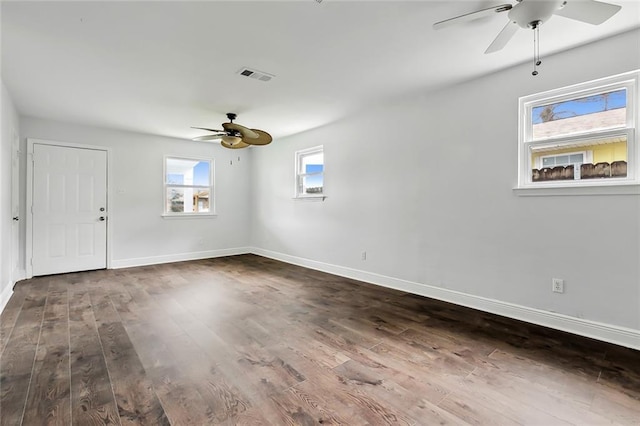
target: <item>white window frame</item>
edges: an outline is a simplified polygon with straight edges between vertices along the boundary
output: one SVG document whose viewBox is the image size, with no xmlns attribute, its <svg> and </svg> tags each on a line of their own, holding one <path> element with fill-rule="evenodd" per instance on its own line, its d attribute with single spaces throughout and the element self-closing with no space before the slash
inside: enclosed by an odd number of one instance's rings
<svg viewBox="0 0 640 426">
<path fill-rule="evenodd" d="M 215 174 L 215 164 L 214 159 L 201 157 L 190 157 L 171 155 L 165 155 L 163 161 L 163 210 L 162 217 L 167 218 L 201 218 L 215 216 L 216 212 L 214 176 Z M 185 160 L 203 162 L 209 162 L 209 186 L 199 185 L 185 185 L 169 184 L 167 181 L 167 160 Z M 209 189 L 209 212 L 177 212 L 167 211 L 167 193 L 168 188 L 184 188 L 205 189 Z"/>
<path fill-rule="evenodd" d="M 295 178 L 294 187 L 294 198 L 299 199 L 320 199 L 324 200 L 326 198 L 324 176 L 325 172 L 324 161 L 323 162 L 323 171 L 317 173 L 309 174 L 301 172 L 302 161 L 305 157 L 321 153 L 324 154 L 324 149 L 323 145 L 301 150 L 295 152 L 295 169 L 294 174 Z M 319 174 L 323 175 L 323 192 L 318 194 L 308 194 L 300 191 L 304 177 Z"/>
<path fill-rule="evenodd" d="M 640 185 L 640 154 L 637 127 L 639 121 L 640 105 L 639 84 L 640 70 L 635 70 L 630 72 L 592 81 L 522 97 L 519 100 L 518 159 L 518 185 L 516 189 L 565 188 L 608 187 L 627 185 Z M 531 174 L 532 154 L 532 148 L 545 149 L 565 146 L 569 147 L 573 144 L 587 142 L 591 139 L 602 139 L 616 136 L 625 137 L 627 142 L 627 177 L 619 178 L 549 181 L 533 182 Z M 602 130 L 596 130 L 535 140 L 533 140 L 533 129 L 532 110 L 537 107 L 612 91 L 626 89 L 627 96 L 626 115 L 626 122 L 624 126 Z M 639 193 L 635 189 L 630 193 Z"/>
</svg>

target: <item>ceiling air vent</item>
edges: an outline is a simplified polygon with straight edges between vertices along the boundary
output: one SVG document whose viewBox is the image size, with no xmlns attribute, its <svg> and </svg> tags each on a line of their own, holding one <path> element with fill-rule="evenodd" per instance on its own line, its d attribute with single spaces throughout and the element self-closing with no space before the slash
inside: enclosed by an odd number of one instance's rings
<svg viewBox="0 0 640 426">
<path fill-rule="evenodd" d="M 239 75 L 266 82 L 270 80 L 276 76 L 263 72 L 248 68 L 244 67 L 237 72 Z"/>
</svg>

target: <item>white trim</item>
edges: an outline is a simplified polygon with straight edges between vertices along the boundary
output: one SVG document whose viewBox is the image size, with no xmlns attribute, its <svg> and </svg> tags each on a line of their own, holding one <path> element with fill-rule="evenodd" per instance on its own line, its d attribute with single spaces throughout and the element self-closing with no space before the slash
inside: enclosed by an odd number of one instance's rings
<svg viewBox="0 0 640 426">
<path fill-rule="evenodd" d="M 613 182 L 602 183 L 598 185 L 590 185 L 568 186 L 554 185 L 554 181 L 546 182 L 542 185 L 534 187 L 517 187 L 513 188 L 514 193 L 519 196 L 581 196 L 604 195 L 640 195 L 640 183 L 630 182 Z"/>
<path fill-rule="evenodd" d="M 173 213 L 171 214 L 163 214 L 160 216 L 164 219 L 210 219 L 219 216 L 215 213 Z"/>
<path fill-rule="evenodd" d="M 12 219 L 11 224 L 10 263 L 9 267 L 10 271 L 10 275 L 12 282 L 16 282 L 20 273 L 20 231 L 21 227 L 20 200 L 20 162 L 21 158 L 20 143 L 20 138 L 15 128 L 12 128 L 12 141 L 11 164 L 11 213 Z M 13 220 L 17 216 L 18 221 Z"/>
<path fill-rule="evenodd" d="M 111 193 L 113 187 L 112 182 L 112 151 L 110 147 L 56 141 L 31 138 L 27 138 L 27 156 L 26 161 L 27 165 L 26 206 L 26 230 L 25 253 L 25 278 L 33 278 L 32 266 L 33 248 L 32 244 L 33 232 L 33 215 L 32 211 L 33 201 L 33 156 L 34 144 L 51 145 L 65 147 L 105 151 L 107 156 L 107 182 L 106 202 L 107 216 L 113 209 L 112 201 L 116 198 Z M 112 252 L 113 228 L 107 219 L 106 252 L 106 269 L 111 269 L 112 257 Z"/>
<path fill-rule="evenodd" d="M 235 248 L 212 250 L 164 255 L 136 258 L 113 260 L 111 268 L 116 269 L 140 266 L 160 264 L 185 261 L 230 256 L 252 253 L 249 249 L 244 247 L 238 247 L 240 248 Z"/>
<path fill-rule="evenodd" d="M 340 276 L 415 294 L 511 318 L 623 346 L 640 350 L 640 330 L 632 329 L 573 317 L 561 314 L 464 293 L 429 285 L 400 279 L 369 272 L 307 259 L 258 248 L 250 248 L 253 254 L 329 273 Z"/>
<path fill-rule="evenodd" d="M 25 279 L 26 273 L 24 270 L 15 270 L 17 271 L 15 275 L 12 280 L 6 285 L 4 289 L 0 295 L 0 313 L 2 313 L 13 293 L 13 289 L 16 283 L 21 280 Z"/>
<path fill-rule="evenodd" d="M 0 312 L 1 314 L 11 297 L 13 293 L 13 284 L 10 280 L 6 285 L 4 289 L 0 295 Z"/>
<path fill-rule="evenodd" d="M 327 197 L 328 196 L 320 195 L 316 195 L 314 196 L 305 196 L 293 197 L 293 200 L 299 201 L 303 200 L 308 201 L 324 201 Z"/>
</svg>

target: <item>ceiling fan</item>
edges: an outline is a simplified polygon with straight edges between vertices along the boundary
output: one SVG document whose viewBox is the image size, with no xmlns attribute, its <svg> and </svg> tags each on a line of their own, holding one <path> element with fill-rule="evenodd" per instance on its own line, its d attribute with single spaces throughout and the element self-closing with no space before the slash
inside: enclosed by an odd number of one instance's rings
<svg viewBox="0 0 640 426">
<path fill-rule="evenodd" d="M 229 122 L 222 124 L 223 130 L 219 130 L 200 127 L 193 127 L 191 128 L 214 132 L 215 134 L 193 138 L 194 141 L 204 141 L 221 140 L 221 145 L 230 149 L 239 149 L 248 147 L 252 145 L 266 145 L 271 143 L 272 139 L 271 135 L 264 131 L 257 129 L 251 129 L 233 122 L 238 115 L 234 113 L 226 113 Z"/>
<path fill-rule="evenodd" d="M 617 13 L 621 8 L 621 6 L 594 0 L 516 0 L 516 4 L 504 4 L 472 12 L 438 22 L 432 25 L 434 29 L 442 29 L 453 25 L 465 23 L 476 19 L 506 12 L 509 20 L 505 26 L 485 51 L 485 55 L 503 49 L 515 34 L 519 28 L 528 28 L 534 30 L 534 66 L 540 64 L 538 49 L 538 36 L 539 26 L 555 15 L 595 25 L 601 24 Z M 534 68 L 534 75 L 538 75 Z"/>
</svg>

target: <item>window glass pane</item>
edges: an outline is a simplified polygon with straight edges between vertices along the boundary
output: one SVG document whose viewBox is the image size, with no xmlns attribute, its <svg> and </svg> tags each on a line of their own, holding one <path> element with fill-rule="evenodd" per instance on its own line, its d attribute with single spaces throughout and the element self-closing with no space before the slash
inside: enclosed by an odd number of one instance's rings
<svg viewBox="0 0 640 426">
<path fill-rule="evenodd" d="M 166 183 L 176 185 L 189 185 L 210 186 L 210 162 L 197 160 L 171 158 L 167 158 L 166 163 Z"/>
<path fill-rule="evenodd" d="M 322 173 L 323 171 L 323 164 L 307 164 L 304 173 L 309 174 L 318 173 Z"/>
<path fill-rule="evenodd" d="M 303 193 L 308 194 L 323 194 L 323 174 L 317 174 L 315 175 L 307 176 L 303 177 L 303 183 L 302 181 L 303 189 Z"/>
<path fill-rule="evenodd" d="M 167 203 L 166 210 L 169 212 L 184 212 L 184 190 L 181 188 L 167 188 Z"/>
<path fill-rule="evenodd" d="M 569 156 L 569 163 L 571 164 L 578 163 L 582 163 L 583 161 L 583 154 L 574 154 Z"/>
<path fill-rule="evenodd" d="M 167 184 L 183 185 L 184 181 L 184 177 L 182 174 L 168 173 L 167 174 Z"/>
<path fill-rule="evenodd" d="M 553 157 L 545 157 L 547 158 L 543 158 L 542 165 L 545 167 L 550 167 L 555 165 L 555 158 Z"/>
<path fill-rule="evenodd" d="M 209 189 L 191 188 L 177 188 L 167 187 L 167 202 L 166 211 L 174 213 L 185 213 L 210 212 L 210 193 Z"/>
<path fill-rule="evenodd" d="M 598 130 L 621 127 L 626 125 L 626 106 L 627 100 L 626 89 L 613 91 L 540 106 L 532 108 L 532 139 L 535 140 Z"/>
<path fill-rule="evenodd" d="M 533 182 L 563 180 L 576 180 L 614 178 L 623 178 L 627 176 L 627 142 L 625 134 L 607 138 L 575 142 L 551 147 L 537 147 L 531 148 L 532 167 L 531 178 Z"/>
<path fill-rule="evenodd" d="M 208 189 L 195 189 L 194 192 L 194 201 L 193 203 L 195 212 L 210 212 L 210 193 Z"/>
</svg>

